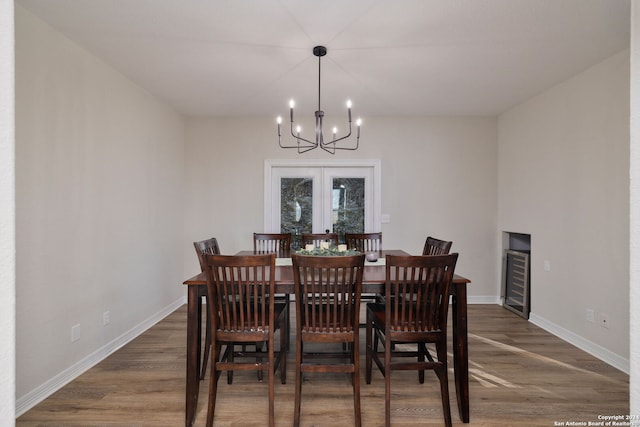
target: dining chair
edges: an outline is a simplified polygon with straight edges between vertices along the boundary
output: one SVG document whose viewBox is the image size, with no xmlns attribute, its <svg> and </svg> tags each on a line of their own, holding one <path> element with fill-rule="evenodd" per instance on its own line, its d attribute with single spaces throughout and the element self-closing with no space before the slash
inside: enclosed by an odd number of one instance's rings
<svg viewBox="0 0 640 427">
<path fill-rule="evenodd" d="M 381 253 L 382 249 L 382 232 L 375 232 L 373 233 L 345 233 L 345 243 L 347 244 L 347 248 L 359 251 L 364 253 L 371 252 L 376 252 Z M 365 294 L 361 296 L 361 300 L 374 301 L 383 299 L 383 294 Z M 359 327 L 364 327 L 365 323 L 361 323 Z"/>
<path fill-rule="evenodd" d="M 452 245 L 452 241 L 447 241 L 428 236 L 426 239 L 422 255 L 440 255 L 449 253 Z"/>
<path fill-rule="evenodd" d="M 254 233 L 254 253 L 265 253 L 272 252 L 289 255 L 291 244 L 291 233 Z"/>
<path fill-rule="evenodd" d="M 286 364 L 285 337 L 287 323 L 284 318 L 287 312 L 285 303 L 276 303 L 272 291 L 275 285 L 275 254 L 238 256 L 226 255 L 204 255 L 205 267 L 209 297 L 212 303 L 208 306 L 212 329 L 212 348 L 209 396 L 206 426 L 211 427 L 214 419 L 218 379 L 222 371 L 245 370 L 268 371 L 268 388 L 269 426 L 274 426 L 275 371 L 279 368 L 282 384 L 286 383 Z M 264 361 L 262 352 L 246 352 L 242 356 L 251 357 L 249 361 L 244 362 L 233 356 L 233 344 L 238 343 L 260 343 L 266 342 L 268 361 Z M 280 329 L 279 343 L 280 348 L 276 355 L 275 349 L 275 332 Z M 225 352 L 221 351 L 222 345 L 226 345 Z"/>
<path fill-rule="evenodd" d="M 294 426 L 299 426 L 300 418 L 302 383 L 302 374 L 310 372 L 323 373 L 329 372 L 350 373 L 353 388 L 354 402 L 355 426 L 361 426 L 359 355 L 359 306 L 365 255 L 326 257 L 292 254 L 296 312 L 296 378 L 294 412 Z M 326 347 L 332 343 L 343 344 L 342 351 Z M 339 364 L 340 359 L 346 359 L 345 363 Z M 309 349 L 318 351 L 307 351 L 307 344 Z M 327 364 L 326 360 L 334 360 Z"/>
<path fill-rule="evenodd" d="M 392 296 L 385 304 L 367 303 L 366 350 L 366 383 L 370 385 L 372 373 L 372 362 L 375 362 L 384 377 L 385 385 L 385 426 L 390 427 L 391 395 L 391 372 L 397 370 L 417 370 L 419 382 L 424 383 L 424 369 L 434 370 L 439 380 L 444 418 L 446 426 L 451 426 L 451 418 L 448 385 L 447 350 L 447 318 L 449 303 L 450 287 L 458 255 L 458 253 L 445 255 L 401 256 L 386 255 L 385 295 Z M 431 355 L 425 344 L 435 344 L 436 358 Z M 417 359 L 401 362 L 397 359 L 408 357 Z M 383 352 L 378 351 L 379 342 L 385 347 Z"/>
<path fill-rule="evenodd" d="M 376 232 L 374 233 L 345 233 L 345 241 L 348 249 L 353 249 L 362 252 L 382 252 L 382 232 Z"/>
<path fill-rule="evenodd" d="M 205 272 L 204 255 L 207 254 L 221 254 L 216 237 L 201 241 L 195 242 L 193 243 L 196 251 L 202 272 Z M 200 379 L 204 380 L 208 364 L 211 345 L 211 324 L 208 309 L 205 315 L 206 322 L 205 331 L 205 342 L 201 349 L 203 353 L 201 366 Z M 233 371 L 228 371 L 227 376 L 227 380 L 228 384 L 231 384 L 233 379 Z M 208 290 L 204 296 L 206 305 L 208 308 Z M 258 371 L 258 380 L 262 381 L 262 372 Z M 242 344 L 242 351 L 246 353 L 246 344 Z M 287 334 L 287 346 L 289 339 Z M 235 354 L 231 353 L 231 358 Z M 234 348 L 232 344 L 230 348 Z M 287 305 L 287 310 L 290 308 Z M 289 326 L 286 330 L 289 331 Z M 289 322 L 287 326 L 291 325 Z"/>
<path fill-rule="evenodd" d="M 220 254 L 219 246 L 216 238 L 210 238 L 205 240 L 194 242 L 193 243 L 198 259 L 201 270 L 203 273 L 205 271 L 204 254 Z M 201 366 L 200 379 L 203 380 L 206 372 L 210 352 L 211 336 L 211 329 L 208 312 L 205 315 L 206 322 L 205 331 L 205 343 L 203 347 L 203 353 Z M 207 308 L 208 306 L 208 294 L 204 294 L 204 298 Z"/>
<path fill-rule="evenodd" d="M 254 254 L 269 253 L 276 253 L 278 257 L 290 257 L 291 243 L 291 233 L 254 233 L 253 234 Z M 290 294 L 285 294 L 276 297 L 277 301 L 282 301 L 286 303 L 287 315 L 286 314 L 287 324 L 287 330 L 290 331 Z M 290 338 L 287 334 L 286 341 L 286 347 L 288 351 L 290 347 Z"/>
<path fill-rule="evenodd" d="M 329 244 L 334 246 L 338 246 L 339 242 L 339 237 L 337 233 L 301 233 L 301 243 L 303 248 L 308 244 L 312 244 L 316 247 L 320 247 L 320 242 L 329 242 Z"/>
</svg>

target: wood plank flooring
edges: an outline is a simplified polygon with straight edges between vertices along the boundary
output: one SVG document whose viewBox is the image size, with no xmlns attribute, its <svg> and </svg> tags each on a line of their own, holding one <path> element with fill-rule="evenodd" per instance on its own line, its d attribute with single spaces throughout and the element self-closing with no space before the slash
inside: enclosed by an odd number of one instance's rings
<svg viewBox="0 0 640 427">
<path fill-rule="evenodd" d="M 493 305 L 471 305 L 469 309 L 470 387 L 470 426 L 552 426 L 570 422 L 597 422 L 599 415 L 624 415 L 629 413 L 629 380 L 627 375 L 548 333 L 501 307 Z M 176 311 L 142 335 L 17 419 L 16 427 L 106 426 L 111 427 L 184 426 L 184 416 L 186 305 Z M 304 377 L 301 424 L 305 426 L 348 426 L 353 424 L 353 407 L 350 381 L 346 375 L 315 374 Z M 427 373 L 425 384 L 420 385 L 414 372 L 396 372 L 392 377 L 392 426 L 443 425 L 438 382 L 434 373 Z M 216 426 L 264 426 L 267 420 L 267 384 L 257 382 L 255 372 L 236 372 L 231 386 L 221 377 L 216 410 Z M 381 374 L 374 369 L 372 384 L 367 385 L 364 380 L 364 357 L 361 358 L 363 426 L 381 426 L 384 419 L 384 383 Z M 276 424 L 282 427 L 292 425 L 295 353 L 291 351 L 288 360 L 287 384 L 276 383 Z M 205 424 L 208 380 L 201 383 L 196 426 Z M 450 384 L 453 424 L 462 426 L 457 410 L 452 371 Z M 360 338 L 364 349 L 364 332 Z"/>
</svg>

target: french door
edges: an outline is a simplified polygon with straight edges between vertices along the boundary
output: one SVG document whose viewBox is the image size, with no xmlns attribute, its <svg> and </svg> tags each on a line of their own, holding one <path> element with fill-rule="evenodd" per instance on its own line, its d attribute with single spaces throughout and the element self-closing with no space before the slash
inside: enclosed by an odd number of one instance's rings
<svg viewBox="0 0 640 427">
<path fill-rule="evenodd" d="M 296 250 L 299 246 L 301 233 L 322 233 L 327 231 L 338 233 L 342 242 L 345 232 L 360 233 L 380 230 L 380 164 L 379 160 L 331 162 L 309 161 L 266 160 L 265 165 L 265 232 L 292 233 L 292 245 Z"/>
</svg>

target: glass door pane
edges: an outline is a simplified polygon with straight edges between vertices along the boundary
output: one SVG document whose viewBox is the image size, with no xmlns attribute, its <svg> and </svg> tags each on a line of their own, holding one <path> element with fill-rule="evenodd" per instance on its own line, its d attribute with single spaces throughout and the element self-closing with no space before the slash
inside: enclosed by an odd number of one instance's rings
<svg viewBox="0 0 640 427">
<path fill-rule="evenodd" d="M 333 178 L 332 183 L 332 222 L 331 226 L 332 231 L 338 233 L 341 242 L 345 242 L 344 237 L 345 232 L 352 233 L 364 233 L 365 217 L 365 178 Z"/>
<path fill-rule="evenodd" d="M 292 236 L 291 247 L 296 250 L 300 248 L 301 233 L 313 233 L 313 225 L 321 222 L 321 210 L 322 199 L 318 196 L 321 192 L 321 170 L 309 168 L 285 167 L 283 168 L 274 168 L 271 175 L 270 196 L 270 203 L 272 212 L 269 226 L 265 228 L 266 232 L 290 233 Z"/>
<path fill-rule="evenodd" d="M 292 237 L 291 244 L 292 249 L 296 250 L 301 248 L 301 233 L 312 233 L 313 227 L 313 178 L 281 178 L 280 183 L 280 233 L 291 233 Z"/>
<path fill-rule="evenodd" d="M 340 242 L 344 242 L 344 233 L 359 233 L 370 232 L 374 230 L 373 217 L 374 205 L 373 198 L 373 169 L 367 167 L 363 168 L 353 167 L 330 167 L 324 169 L 323 178 L 323 189 L 326 189 L 323 217 L 323 231 L 327 229 L 339 234 Z"/>
</svg>

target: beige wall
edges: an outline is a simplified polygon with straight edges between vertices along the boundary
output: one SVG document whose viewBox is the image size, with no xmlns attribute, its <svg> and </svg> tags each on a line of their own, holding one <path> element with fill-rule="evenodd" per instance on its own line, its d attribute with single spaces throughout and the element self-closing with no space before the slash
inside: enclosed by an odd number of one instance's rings
<svg viewBox="0 0 640 427">
<path fill-rule="evenodd" d="M 168 313 L 183 302 L 184 290 L 180 285 L 183 271 L 181 246 L 183 239 L 182 223 L 183 159 L 184 120 L 179 115 L 20 7 L 16 7 L 16 103 L 17 309 L 16 320 L 17 396 L 23 401 L 38 398 L 27 394 L 50 381 L 56 382 L 56 376 L 71 376 L 111 350 L 113 346 L 160 313 Z M 74 324 L 81 324 L 81 339 L 71 344 L 70 331 Z M 103 311 L 111 311 L 111 324 L 102 326 Z"/>
<path fill-rule="evenodd" d="M 610 362 L 628 371 L 629 349 L 629 246 L 629 51 L 624 51 L 499 116 L 499 155 L 498 230 L 530 233 L 532 245 L 531 274 L 531 308 L 533 321 L 584 347 L 607 357 Z M 598 322 L 601 312 L 609 315 L 609 329 L 599 326 Z M 596 316 L 595 324 L 586 321 L 586 309 L 594 309 Z M 550 261 L 551 271 L 544 271 L 543 262 Z"/>
<path fill-rule="evenodd" d="M 1 344 L 0 349 L 0 424 L 9 425 L 15 417 L 15 259 L 15 209 L 14 115 L 15 111 L 14 92 L 14 44 L 13 1 L 0 0 L 0 194 L 0 340 Z"/>
<path fill-rule="evenodd" d="M 133 329 L 146 325 L 181 301 L 185 290 L 175 284 L 199 269 L 190 242 L 216 235 L 226 253 L 251 246 L 250 233 L 262 228 L 263 159 L 295 158 L 299 155 L 277 148 L 273 118 L 190 119 L 185 126 L 181 117 L 19 7 L 16 11 L 17 63 L 17 284 L 17 406 L 39 399 L 30 393 L 49 390 L 61 375 L 74 376 L 73 369 L 108 351 Z M 534 319 L 597 350 L 610 349 L 613 362 L 628 363 L 628 275 L 623 264 L 629 224 L 625 216 L 628 166 L 624 119 L 628 118 L 628 66 L 624 52 L 496 118 L 365 118 L 361 149 L 354 153 L 341 153 L 341 158 L 382 159 L 382 212 L 391 215 L 391 223 L 383 225 L 386 245 L 418 252 L 427 233 L 454 240 L 454 250 L 461 253 L 458 271 L 474 280 L 469 289 L 471 302 L 495 302 L 499 296 L 500 233 L 504 230 L 533 234 Z M 603 280 L 605 267 L 588 276 L 575 275 L 597 254 L 602 254 L 616 278 Z M 610 314 L 611 330 L 585 324 L 585 308 Z M 70 344 L 70 326 L 81 323 L 81 341 Z M 612 243 L 588 252 L 586 244 L 601 237 Z M 111 325 L 102 327 L 102 312 L 111 310 Z M 516 186 L 527 188 L 529 202 L 516 195 Z M 541 262 L 551 260 L 552 272 L 542 272 Z M 310 153 L 304 157 L 330 159 L 330 155 Z M 0 356 L 5 371 L 14 359 Z M 432 199 L 447 207 L 434 212 Z M 571 242 L 570 251 L 556 243 L 560 240 Z M 11 274 L 11 267 L 2 263 L 2 274 Z M 4 35 L 0 32 L 1 52 L 5 54 Z M 632 373 L 632 391 L 639 389 Z M 0 130 L 5 131 L 3 110 Z M 604 209 L 601 199 L 614 209 Z M 11 159 L 1 152 L 1 161 Z"/>
<path fill-rule="evenodd" d="M 640 304 L 640 0 L 632 0 L 631 33 L 631 63 L 630 67 L 631 85 L 630 103 L 631 113 L 631 122 L 630 179 L 631 183 L 630 196 L 630 209 L 631 213 L 630 228 L 630 305 L 631 310 L 630 331 L 631 340 L 630 347 L 631 370 L 630 379 L 630 414 L 640 414 L 640 312 L 638 308 Z"/>
<path fill-rule="evenodd" d="M 340 153 L 340 159 L 382 159 L 382 213 L 391 215 L 391 223 L 381 225 L 386 248 L 402 248 L 416 254 L 421 253 L 425 238 L 430 234 L 455 241 L 452 249 L 461 253 L 456 271 L 474 280 L 468 292 L 475 301 L 496 302 L 498 293 L 498 269 L 495 262 L 497 240 L 496 225 L 497 143 L 497 123 L 495 118 L 409 118 L 373 117 L 365 121 L 359 151 Z M 300 157 L 294 150 L 283 150 L 278 147 L 274 118 L 241 119 L 191 119 L 188 123 L 185 161 L 187 165 L 185 188 L 185 275 L 199 271 L 191 242 L 215 236 L 224 252 L 230 253 L 252 247 L 252 233 L 263 230 L 263 185 L 264 159 L 298 158 L 331 160 L 332 156 L 319 150 Z"/>
</svg>

